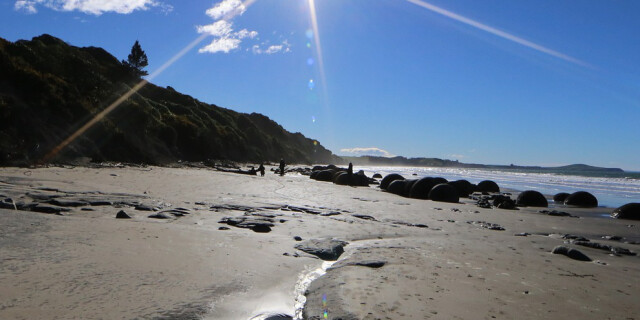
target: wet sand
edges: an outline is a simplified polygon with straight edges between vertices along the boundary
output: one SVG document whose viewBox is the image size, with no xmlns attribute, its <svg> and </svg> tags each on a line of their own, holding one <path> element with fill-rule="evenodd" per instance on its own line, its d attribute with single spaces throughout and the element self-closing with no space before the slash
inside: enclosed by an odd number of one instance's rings
<svg viewBox="0 0 640 320">
<path fill-rule="evenodd" d="M 291 174 L 281 177 L 269 172 L 265 177 L 241 175 L 194 168 L 81 168 L 56 167 L 36 169 L 0 168 L 0 195 L 26 207 L 31 201 L 71 200 L 60 215 L 0 208 L 0 318 L 5 319 L 248 319 L 261 314 L 295 314 L 296 284 L 324 261 L 295 248 L 297 235 L 304 240 L 334 238 L 348 242 L 340 259 L 306 289 L 305 318 L 314 319 L 340 319 L 531 319 L 573 317 L 585 319 L 637 319 L 640 309 L 636 301 L 640 291 L 640 256 L 614 255 L 609 251 L 576 245 L 562 235 L 573 234 L 594 242 L 640 252 L 640 222 L 595 217 L 612 211 L 606 208 L 587 209 L 555 208 L 580 217 L 557 217 L 537 213 L 541 208 L 522 208 L 516 211 L 478 208 L 470 199 L 454 204 L 404 198 L 383 192 L 375 187 L 347 187 L 311 180 L 306 176 Z M 245 217 L 273 224 L 269 233 L 218 223 L 224 218 Z M 594 261 L 585 262 L 550 253 L 558 244 L 579 250 Z M 500 224 L 504 231 L 485 229 L 479 221 Z M 114 219 L 119 210 L 124 210 L 133 219 Z M 152 219 L 147 216 L 163 211 L 169 219 Z M 621 236 L 622 241 L 605 240 L 602 236 Z M 100 199 L 108 200 L 109 205 L 90 205 Z M 176 216 L 168 210 L 182 208 Z M 152 208 L 158 212 L 138 210 Z"/>
</svg>

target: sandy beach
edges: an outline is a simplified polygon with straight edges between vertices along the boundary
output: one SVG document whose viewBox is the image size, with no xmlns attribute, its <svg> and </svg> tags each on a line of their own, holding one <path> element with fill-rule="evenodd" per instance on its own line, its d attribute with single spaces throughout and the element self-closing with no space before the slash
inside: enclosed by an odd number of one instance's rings
<svg viewBox="0 0 640 320">
<path fill-rule="evenodd" d="M 311 180 L 308 176 L 292 173 L 281 177 L 268 171 L 265 177 L 219 172 L 204 168 L 98 167 L 0 168 L 0 195 L 6 205 L 0 211 L 0 319 L 255 319 L 281 314 L 318 319 L 640 319 L 640 256 L 640 222 L 597 217 L 612 212 L 607 208 L 583 209 L 561 208 L 576 217 L 551 216 L 538 212 L 542 208 L 511 210 L 478 208 L 469 198 L 455 204 L 405 198 L 382 191 L 375 186 L 356 188 Z M 344 240 L 344 253 L 333 263 L 299 249 L 314 240 Z M 581 251 L 593 261 L 581 261 L 550 252 L 559 245 Z M 577 245 L 579 240 L 602 244 L 618 252 Z M 271 227 L 241 228 L 243 222 L 247 225 L 258 222 Z M 115 219 L 117 213 L 122 210 L 132 219 Z M 491 230 L 488 223 L 500 225 L 504 230 Z"/>
</svg>

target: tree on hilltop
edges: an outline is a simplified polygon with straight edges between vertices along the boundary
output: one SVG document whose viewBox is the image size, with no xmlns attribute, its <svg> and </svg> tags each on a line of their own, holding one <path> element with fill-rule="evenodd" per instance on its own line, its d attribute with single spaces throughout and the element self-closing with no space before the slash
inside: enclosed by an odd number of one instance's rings
<svg viewBox="0 0 640 320">
<path fill-rule="evenodd" d="M 131 49 L 131 53 L 128 56 L 127 61 L 121 61 L 126 66 L 137 76 L 141 76 L 148 75 L 148 72 L 142 69 L 148 65 L 148 59 L 146 53 L 142 49 L 137 39 Z"/>
</svg>

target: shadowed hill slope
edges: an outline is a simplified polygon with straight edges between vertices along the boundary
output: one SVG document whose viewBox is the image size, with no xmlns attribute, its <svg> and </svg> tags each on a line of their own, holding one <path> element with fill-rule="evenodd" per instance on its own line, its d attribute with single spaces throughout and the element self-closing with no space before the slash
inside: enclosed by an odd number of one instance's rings
<svg viewBox="0 0 640 320">
<path fill-rule="evenodd" d="M 157 164 L 170 163 L 178 160 L 199 161 L 210 159 L 223 159 L 239 161 L 277 161 L 283 156 L 288 162 L 309 163 L 327 163 L 339 161 L 339 158 L 313 140 L 298 133 L 291 133 L 264 115 L 254 113 L 246 114 L 204 103 L 169 88 L 162 88 L 149 83 L 59 153 L 52 160 L 61 162 L 81 157 L 88 157 L 95 161 L 118 161 Z M 13 43 L 0 38 L 0 165 L 26 165 L 39 161 L 62 141 L 139 82 L 116 58 L 101 48 L 91 47 L 77 48 L 49 35 L 41 35 L 30 40 L 20 40 Z"/>
</svg>

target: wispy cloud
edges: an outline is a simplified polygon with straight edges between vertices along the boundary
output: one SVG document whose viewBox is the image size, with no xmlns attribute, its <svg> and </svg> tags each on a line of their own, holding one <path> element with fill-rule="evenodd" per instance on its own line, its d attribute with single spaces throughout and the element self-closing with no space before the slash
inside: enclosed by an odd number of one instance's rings
<svg viewBox="0 0 640 320">
<path fill-rule="evenodd" d="M 449 154 L 448 156 L 455 159 L 460 159 L 465 158 L 465 155 L 459 154 Z"/>
<path fill-rule="evenodd" d="M 251 39 L 258 40 L 259 33 L 254 30 L 243 29 L 238 31 L 234 31 L 233 22 L 234 18 L 245 13 L 248 5 L 254 1 L 250 0 L 222 0 L 206 11 L 206 14 L 215 20 L 213 23 L 196 27 L 198 33 L 210 35 L 214 38 L 209 44 L 199 49 L 199 53 L 228 53 L 239 48 L 244 40 Z M 271 45 L 265 42 L 251 46 L 251 51 L 255 54 L 272 54 L 282 52 L 282 53 L 291 51 L 289 43 L 285 40 L 280 44 Z M 248 47 L 245 51 L 249 51 Z"/>
<path fill-rule="evenodd" d="M 291 51 L 289 42 L 285 40 L 280 44 L 276 45 L 262 44 L 262 46 L 257 44 L 252 47 L 252 52 L 255 54 L 269 54 L 282 53 L 286 53 Z M 266 46 L 266 49 L 262 49 L 265 48 Z"/>
<path fill-rule="evenodd" d="M 368 147 L 364 148 L 360 147 L 350 148 L 340 149 L 340 151 L 343 155 L 352 156 L 371 156 L 392 157 L 396 156 L 385 150 L 375 147 Z"/>
<path fill-rule="evenodd" d="M 586 67 L 592 67 L 591 65 L 578 59 L 554 50 L 535 43 L 498 29 L 460 15 L 421 0 L 405 0 L 407 1 L 421 7 L 441 15 L 484 31 L 507 40 L 514 42 L 532 49 L 549 55 L 572 63 Z"/>
<path fill-rule="evenodd" d="M 170 5 L 154 0 L 19 0 L 14 3 L 14 9 L 22 12 L 33 14 L 37 13 L 37 7 L 42 6 L 59 11 L 79 11 L 87 14 L 100 15 L 104 13 L 110 12 L 122 14 L 129 14 L 137 10 L 147 10 L 152 7 L 156 7 L 160 8 L 164 11 L 170 11 L 173 9 Z"/>
</svg>

